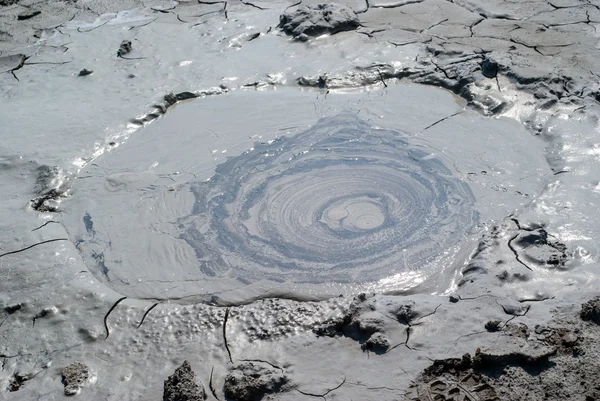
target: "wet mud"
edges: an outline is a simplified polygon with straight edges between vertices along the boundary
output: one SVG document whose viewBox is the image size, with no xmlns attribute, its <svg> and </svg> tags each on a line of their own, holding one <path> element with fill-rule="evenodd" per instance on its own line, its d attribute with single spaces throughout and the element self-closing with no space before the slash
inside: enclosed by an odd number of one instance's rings
<svg viewBox="0 0 600 401">
<path fill-rule="evenodd" d="M 376 106 L 390 98 L 406 103 L 410 96 L 428 96 L 420 87 L 390 88 L 381 100 L 358 93 L 324 100 L 329 116 L 318 121 L 306 100 L 312 97 L 302 92 L 224 93 L 221 103 L 236 102 L 242 111 L 248 101 L 276 102 L 280 97 L 296 105 L 296 115 L 289 120 L 284 113 L 274 113 L 270 120 L 248 122 L 243 128 L 257 137 L 267 136 L 267 142 L 248 141 L 239 129 L 244 123 L 239 113 L 227 129 L 215 118 L 206 132 L 212 135 L 217 150 L 226 135 L 238 135 L 240 145 L 235 152 L 212 150 L 214 170 L 208 157 L 201 158 L 191 149 L 170 148 L 180 154 L 173 168 L 180 173 L 147 171 L 134 174 L 135 159 L 145 154 L 137 145 L 123 146 L 82 173 L 89 178 L 76 184 L 74 191 L 91 202 L 82 209 L 72 210 L 65 220 L 91 271 L 121 293 L 133 297 L 227 304 L 272 296 L 317 299 L 366 291 L 405 292 L 422 284 L 439 288 L 451 286 L 452 267 L 463 263 L 480 225 L 532 200 L 523 194 L 526 187 L 539 186 L 549 172 L 542 155 L 529 152 L 527 160 L 521 156 L 524 148 L 511 140 L 520 135 L 508 123 L 487 121 L 471 112 L 461 111 L 454 98 L 445 98 L 440 118 L 432 116 L 423 121 L 411 121 L 409 111 L 389 116 L 382 126 L 373 126 L 373 115 L 349 103 L 347 99 Z M 136 237 L 113 240 L 117 234 L 104 209 L 111 204 L 99 199 L 126 199 L 131 188 L 145 194 L 142 199 L 162 198 L 155 215 L 129 225 L 125 230 L 141 230 L 151 236 L 154 229 L 143 228 L 164 213 L 171 216 L 169 223 L 158 223 L 177 251 L 155 249 L 152 254 L 139 256 L 148 261 L 140 265 L 132 251 Z M 485 135 L 494 136 L 497 129 L 503 134 L 503 157 L 480 159 L 464 158 L 481 147 L 470 140 L 482 137 L 472 118 L 490 126 Z M 165 126 L 139 137 L 139 145 L 155 156 L 157 141 L 168 144 L 173 142 L 161 131 L 178 132 Z M 174 110 L 182 115 L 160 124 L 195 124 L 198 119 L 193 102 Z M 192 92 L 166 96 L 161 114 L 178 102 L 196 97 Z M 162 265 L 178 252 L 183 252 L 177 268 L 180 279 L 173 280 L 172 272 Z M 194 200 L 183 210 L 169 204 L 183 196 Z M 448 131 L 465 138 L 460 145 L 449 148 Z M 501 166 L 508 157 L 520 168 L 510 172 Z M 176 140 L 197 141 L 193 133 L 181 133 Z M 169 280 L 182 283 L 175 292 L 167 291 Z M 506 185 L 522 187 L 522 191 L 507 192 Z M 145 277 L 145 283 L 130 285 L 138 277 Z M 483 168 L 496 169 L 495 174 L 484 174 Z M 113 223 L 119 226 L 130 219 L 126 217 Z M 158 114 L 150 113 L 145 119 L 156 119 Z M 89 221 L 94 221 L 94 231 L 89 230 Z M 191 162 L 195 169 L 181 168 Z M 294 128 L 282 136 L 286 126 Z"/>
<path fill-rule="evenodd" d="M 285 1 L 116 2 L 112 1 L 36 2 L 0 0 L 0 71 L 3 126 L 10 130 L 0 145 L 1 231 L 0 254 L 0 396 L 9 399 L 58 399 L 67 394 L 93 399 L 149 399 L 164 391 L 164 380 L 177 372 L 193 397 L 221 399 L 306 399 L 525 400 L 600 399 L 596 377 L 600 315 L 597 297 L 598 125 L 600 120 L 597 48 L 600 5 L 595 0 L 562 2 L 342 0 L 340 5 Z"/>
</svg>

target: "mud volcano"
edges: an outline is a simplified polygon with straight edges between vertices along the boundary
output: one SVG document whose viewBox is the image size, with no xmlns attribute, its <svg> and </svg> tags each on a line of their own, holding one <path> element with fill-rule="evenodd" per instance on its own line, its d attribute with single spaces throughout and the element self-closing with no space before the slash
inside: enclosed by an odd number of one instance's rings
<svg viewBox="0 0 600 401">
<path fill-rule="evenodd" d="M 397 86 L 377 95 L 362 92 L 321 95 L 303 91 L 244 92 L 197 100 L 174 107 L 163 119 L 142 129 L 123 144 L 109 145 L 109 151 L 84 169 L 74 187 L 72 198 L 65 203 L 65 223 L 91 272 L 103 282 L 128 298 L 167 299 L 176 302 L 238 303 L 273 296 L 301 299 L 316 299 L 367 292 L 445 292 L 477 246 L 481 233 L 509 212 L 531 201 L 549 170 L 541 152 L 531 152 L 535 139 L 512 121 L 487 118 L 465 111 L 448 92 L 417 86 Z M 488 152 L 488 143 L 494 143 L 497 152 Z"/>
<path fill-rule="evenodd" d="M 233 276 L 248 282 L 267 280 L 276 288 L 280 282 L 333 284 L 343 292 L 340 283 L 352 288 L 403 273 L 426 271 L 445 263 L 451 249 L 461 241 L 477 219 L 472 209 L 474 198 L 468 186 L 454 176 L 441 160 L 410 144 L 404 133 L 383 129 L 376 129 L 350 112 L 322 119 L 313 127 L 299 134 L 258 145 L 254 149 L 219 165 L 210 181 L 190 185 L 196 199 L 192 215 L 181 220 L 181 236 L 194 248 L 202 271 L 209 276 Z"/>
</svg>

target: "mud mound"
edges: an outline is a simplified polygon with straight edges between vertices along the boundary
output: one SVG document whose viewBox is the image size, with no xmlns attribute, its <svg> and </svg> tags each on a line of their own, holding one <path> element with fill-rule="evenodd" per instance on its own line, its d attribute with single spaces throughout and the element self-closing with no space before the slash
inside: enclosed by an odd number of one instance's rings
<svg viewBox="0 0 600 401">
<path fill-rule="evenodd" d="M 324 3 L 320 4 L 301 6 L 294 10 L 286 12 L 280 16 L 280 26 L 286 33 L 297 37 L 301 35 L 314 36 L 318 36 L 324 34 L 333 34 L 344 31 L 353 30 L 360 26 L 359 20 L 355 12 L 350 7 L 335 3 Z"/>
<path fill-rule="evenodd" d="M 195 375 L 191 368 L 190 364 L 186 359 L 180 367 L 175 370 L 174 374 L 170 376 L 164 383 L 163 401 L 200 401 L 206 399 L 206 394 L 204 388 L 196 382 Z"/>
<path fill-rule="evenodd" d="M 225 380 L 224 393 L 228 399 L 239 401 L 259 401 L 267 394 L 271 394 L 286 391 L 289 387 L 289 379 L 282 371 L 269 367 L 264 367 L 252 362 L 245 362 L 236 366 L 227 376 Z"/>
<path fill-rule="evenodd" d="M 582 303 L 582 308 L 580 314 L 581 319 L 587 321 L 591 321 L 597 324 L 600 324 L 600 299 L 594 299 L 596 300 L 591 300 L 583 304 Z"/>
</svg>

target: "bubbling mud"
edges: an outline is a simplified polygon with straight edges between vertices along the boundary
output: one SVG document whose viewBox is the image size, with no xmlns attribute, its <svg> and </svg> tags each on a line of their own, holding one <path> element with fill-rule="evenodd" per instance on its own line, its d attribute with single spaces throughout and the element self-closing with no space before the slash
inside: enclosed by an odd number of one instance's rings
<svg viewBox="0 0 600 401">
<path fill-rule="evenodd" d="M 72 196 L 64 199 L 61 220 L 93 276 L 125 297 L 183 303 L 240 304 L 267 297 L 315 300 L 364 292 L 393 293 L 443 293 L 461 281 L 460 271 L 468 264 L 484 233 L 509 214 L 532 203 L 552 175 L 538 138 L 528 134 L 518 123 L 505 119 L 490 119 L 464 109 L 449 92 L 417 85 L 397 85 L 380 92 L 331 92 L 327 96 L 288 88 L 266 91 L 239 92 L 172 107 L 168 115 L 87 165 L 73 185 Z M 517 241 L 512 242 L 521 259 L 543 248 L 518 249 Z"/>
<path fill-rule="evenodd" d="M 459 245 L 478 218 L 474 197 L 468 185 L 454 176 L 440 159 L 411 144 L 408 137 L 401 132 L 374 127 L 353 114 L 345 112 L 335 116 L 321 119 L 315 126 L 299 134 L 258 145 L 253 149 L 218 166 L 210 181 L 190 184 L 196 201 L 192 214 L 179 220 L 180 235 L 195 251 L 203 272 L 210 276 L 236 277 L 245 282 L 268 280 L 275 286 L 282 282 L 304 284 L 334 283 L 357 285 L 371 283 L 400 273 L 421 272 L 427 277 L 435 269 L 448 264 L 453 254 L 447 251 Z"/>
</svg>

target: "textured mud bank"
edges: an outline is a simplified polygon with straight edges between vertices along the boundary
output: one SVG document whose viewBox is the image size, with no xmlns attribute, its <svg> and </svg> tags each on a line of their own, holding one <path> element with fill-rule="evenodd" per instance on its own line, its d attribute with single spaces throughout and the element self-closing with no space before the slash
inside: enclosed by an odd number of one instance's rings
<svg viewBox="0 0 600 401">
<path fill-rule="evenodd" d="M 0 83 L 3 141 L 0 145 L 0 369 L 0 398 L 57 400 L 70 396 L 107 400 L 172 398 L 249 400 L 348 399 L 598 399 L 596 382 L 598 325 L 598 115 L 597 27 L 600 7 L 594 0 L 562 2 L 444 1 L 342 1 L 340 5 L 275 1 L 170 2 L 52 1 L 40 3 L 25 0 L 0 2 Z"/>
</svg>

